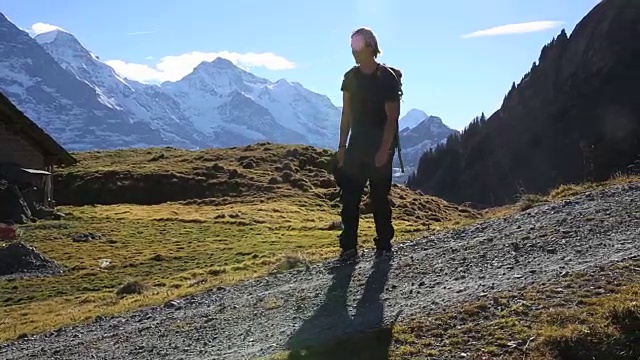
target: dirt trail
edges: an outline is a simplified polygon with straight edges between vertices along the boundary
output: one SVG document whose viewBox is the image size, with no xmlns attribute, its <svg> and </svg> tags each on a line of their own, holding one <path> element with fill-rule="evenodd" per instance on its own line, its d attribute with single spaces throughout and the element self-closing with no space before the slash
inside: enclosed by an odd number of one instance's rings
<svg viewBox="0 0 640 360">
<path fill-rule="evenodd" d="M 356 266 L 345 266 L 336 269 L 324 264 L 251 281 L 183 299 L 169 306 L 145 309 L 118 317 L 97 320 L 90 324 L 65 329 L 0 345 L 0 358 L 7 359 L 238 359 L 255 358 L 283 350 L 299 350 L 308 346 L 388 324 L 395 318 L 440 309 L 454 302 L 470 300 L 480 295 L 502 290 L 516 289 L 534 282 L 545 281 L 575 271 L 616 262 L 640 255 L 640 184 L 631 184 L 587 193 L 566 201 L 540 206 L 507 218 L 481 222 L 465 228 L 435 235 L 396 247 L 396 258 L 389 264 L 372 267 L 371 254 L 367 252 Z"/>
</svg>

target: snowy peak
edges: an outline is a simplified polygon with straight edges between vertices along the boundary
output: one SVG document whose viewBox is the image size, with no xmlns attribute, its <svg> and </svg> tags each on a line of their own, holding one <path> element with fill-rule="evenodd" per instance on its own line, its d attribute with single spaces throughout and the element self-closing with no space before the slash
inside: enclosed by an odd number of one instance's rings
<svg viewBox="0 0 640 360">
<path fill-rule="evenodd" d="M 427 116 L 429 116 L 422 110 L 414 108 L 413 108 L 409 110 L 405 116 L 405 117 L 410 118 L 418 118 L 422 117 L 423 118 Z"/>
<path fill-rule="evenodd" d="M 426 151 L 446 141 L 447 137 L 458 131 L 446 126 L 439 116 L 429 116 L 424 111 L 417 109 L 411 109 L 408 113 L 399 120 L 400 128 L 400 141 L 404 163 L 408 174 L 417 165 L 421 155 Z M 396 174 L 394 177 L 395 181 L 403 183 L 406 179 L 406 174 Z M 395 157 L 394 162 L 395 166 L 400 165 Z"/>
<path fill-rule="evenodd" d="M 119 77 L 111 67 L 102 62 L 87 49 L 82 44 L 75 36 L 63 30 L 55 30 L 37 35 L 34 39 L 64 68 L 74 73 L 77 77 L 91 85 L 96 85 L 94 81 L 98 79 L 103 80 L 110 77 L 116 78 L 119 83 L 126 83 L 123 79 Z"/>
<path fill-rule="evenodd" d="M 40 45 L 59 65 L 92 88 L 98 101 L 110 108 L 118 112 L 131 123 L 139 122 L 159 131 L 161 135 L 167 143 L 173 146 L 193 147 L 203 143 L 199 141 L 188 118 L 181 113 L 180 106 L 169 97 L 159 92 L 160 88 L 126 80 L 119 76 L 112 67 L 102 62 L 80 43 L 78 39 L 71 34 L 61 30 L 56 30 L 35 36 L 35 39 Z"/>
<path fill-rule="evenodd" d="M 67 63 L 80 62 L 90 62 L 94 60 L 98 60 L 75 36 L 61 29 L 58 29 L 36 35 L 34 39 L 53 56 L 58 60 L 63 60 Z"/>
<path fill-rule="evenodd" d="M 234 64 L 229 60 L 222 58 L 218 57 L 211 61 L 203 61 L 197 65 L 191 73 L 185 77 L 202 75 L 207 76 L 216 76 L 222 74 L 227 74 L 231 75 L 244 76 L 248 75 L 252 76 L 254 75 L 242 69 Z"/>
<path fill-rule="evenodd" d="M 429 116 L 418 124 L 408 131 L 414 132 L 433 133 L 433 134 L 446 133 L 451 133 L 451 128 L 445 125 L 440 117 L 434 116 Z"/>
<path fill-rule="evenodd" d="M 60 32 L 56 30 L 57 31 L 52 31 L 40 34 L 35 37 L 36 41 L 41 45 L 50 43 L 56 40 L 57 36 Z"/>
<path fill-rule="evenodd" d="M 457 131 L 445 125 L 441 118 L 436 116 L 428 116 L 410 128 L 406 126 L 400 130 L 400 136 L 406 138 L 412 138 L 414 145 L 426 139 L 432 140 L 437 139 L 437 141 L 444 140 L 450 134 Z"/>
<path fill-rule="evenodd" d="M 100 101 L 111 107 L 117 108 L 119 107 L 114 101 L 114 91 L 123 91 L 132 92 L 129 85 L 125 80 L 118 76 L 114 69 L 102 62 L 87 49 L 83 46 L 77 38 L 71 34 L 62 30 L 56 30 L 37 35 L 35 39 L 46 52 L 50 55 L 64 68 L 72 73 L 79 79 L 88 84 L 96 90 L 100 98 Z"/>
<path fill-rule="evenodd" d="M 192 72 L 179 81 L 162 83 L 161 87 L 177 101 L 181 104 L 196 128 L 206 134 L 223 130 L 231 136 L 246 139 L 260 140 L 271 139 L 275 141 L 311 144 L 315 146 L 333 147 L 338 138 L 340 111 L 331 102 L 328 97 L 312 92 L 298 83 L 292 83 L 285 79 L 273 82 L 244 70 L 225 59 L 217 58 L 212 61 L 200 63 Z M 237 125 L 230 128 L 229 124 Z"/>
<path fill-rule="evenodd" d="M 37 34 L 34 38 L 40 45 L 52 43 L 53 42 L 64 43 L 67 45 L 78 46 L 84 49 L 84 48 L 77 39 L 74 35 L 61 29 L 56 29 L 48 32 Z"/>
<path fill-rule="evenodd" d="M 300 89 L 291 84 L 290 82 L 285 79 L 280 79 L 275 82 L 275 83 L 268 86 L 274 93 L 285 95 L 285 94 L 294 96 L 293 95 L 300 92 Z"/>
<path fill-rule="evenodd" d="M 292 87 L 294 86 L 290 83 L 290 82 L 283 78 L 281 78 L 275 82 L 275 85 L 279 86 Z"/>
<path fill-rule="evenodd" d="M 211 61 L 209 66 L 212 66 L 221 69 L 227 69 L 231 70 L 240 69 L 234 64 L 230 60 L 220 57 L 218 57 Z"/>
<path fill-rule="evenodd" d="M 197 65 L 192 72 L 176 82 L 164 82 L 161 86 L 167 90 L 188 93 L 193 96 L 195 91 L 208 96 L 214 96 L 218 97 L 229 94 L 236 90 L 246 93 L 251 93 L 255 92 L 257 86 L 267 85 L 269 81 L 256 76 L 238 67 L 228 60 L 221 58 L 217 58 L 212 61 L 204 61 Z"/>
<path fill-rule="evenodd" d="M 143 145 L 159 145 L 167 142 L 155 130 L 143 123 L 133 123 L 124 112 L 106 104 L 108 99 L 100 96 L 93 87 L 63 66 L 43 48 L 51 43 L 40 44 L 27 33 L 19 28 L 2 16 L 0 20 L 0 83 L 0 89 L 16 106 L 65 147 L 71 150 L 82 150 L 128 146 L 132 144 Z M 57 32 L 52 43 L 62 38 L 64 33 Z"/>
<path fill-rule="evenodd" d="M 424 133 L 430 131 L 435 133 L 444 132 L 450 132 L 451 129 L 445 125 L 443 121 L 440 117 L 427 115 L 424 111 L 415 108 L 408 111 L 406 115 L 399 120 L 400 129 L 400 133 L 403 134 L 411 132 L 417 132 Z"/>
<path fill-rule="evenodd" d="M 399 121 L 400 130 L 408 128 L 410 129 L 416 126 L 429 116 L 423 111 L 418 109 L 413 108 L 406 113 Z"/>
</svg>

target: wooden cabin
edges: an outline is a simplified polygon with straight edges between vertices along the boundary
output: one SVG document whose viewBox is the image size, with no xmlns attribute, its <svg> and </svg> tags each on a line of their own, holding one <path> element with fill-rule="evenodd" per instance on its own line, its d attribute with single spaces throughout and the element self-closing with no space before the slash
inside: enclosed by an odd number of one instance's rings
<svg viewBox="0 0 640 360">
<path fill-rule="evenodd" d="M 56 166 L 77 164 L 77 160 L 41 128 L 14 105 L 4 94 L 0 92 L 0 173 L 7 174 L 6 168 L 12 170 L 12 177 L 16 173 L 15 169 L 18 169 L 20 180 L 26 179 L 40 191 L 42 191 L 42 204 L 46 207 L 50 207 L 54 204 L 52 196 L 53 192 L 52 175 Z"/>
</svg>

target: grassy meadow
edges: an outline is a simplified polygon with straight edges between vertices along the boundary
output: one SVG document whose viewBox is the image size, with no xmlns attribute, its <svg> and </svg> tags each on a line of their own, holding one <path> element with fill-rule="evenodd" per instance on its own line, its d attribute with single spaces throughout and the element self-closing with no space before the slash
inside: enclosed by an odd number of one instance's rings
<svg viewBox="0 0 640 360">
<path fill-rule="evenodd" d="M 238 148 L 191 151 L 167 148 L 75 153 L 80 162 L 77 166 L 60 169 L 55 180 L 56 198 L 65 217 L 57 221 L 47 220 L 20 226 L 20 239 L 65 267 L 68 271 L 58 276 L 0 280 L 0 341 L 7 340 L 145 306 L 158 305 L 174 298 L 331 258 L 338 254 L 337 242 L 339 213 L 338 194 L 328 168 L 330 152 L 309 147 L 266 144 Z M 395 185 L 391 192 L 397 241 L 411 240 L 426 234 L 466 225 L 475 221 L 513 214 L 547 202 L 556 201 L 593 189 L 640 180 L 633 176 L 617 176 L 605 183 L 564 185 L 544 195 L 524 194 L 517 204 L 479 211 L 463 207 Z M 521 328 L 508 310 L 490 314 L 494 320 L 485 320 L 482 304 L 467 304 L 468 322 L 463 328 L 481 334 L 492 334 L 499 343 L 522 335 L 548 336 L 549 342 L 575 336 L 574 318 L 591 319 L 604 325 L 613 308 L 638 310 L 630 299 L 637 293 L 637 287 L 627 287 L 615 295 L 555 314 L 568 319 L 565 326 L 551 326 L 544 314 L 526 318 L 529 327 Z M 466 343 L 471 335 L 461 329 L 447 330 L 447 323 L 458 310 L 453 309 L 450 313 L 414 319 L 395 328 L 393 334 L 396 356 L 410 356 L 447 350 L 432 344 L 430 338 L 438 334 L 453 345 Z M 374 225 L 365 197 L 362 205 L 361 242 L 365 247 L 373 246 Z M 76 243 L 72 238 L 83 234 L 95 234 L 95 239 Z M 585 316 L 597 310 L 597 316 Z"/>
<path fill-rule="evenodd" d="M 79 165 L 59 171 L 56 186 L 61 198 L 74 198 L 64 192 L 96 193 L 105 194 L 106 204 L 69 204 L 58 206 L 65 217 L 58 221 L 47 220 L 22 226 L 20 239 L 65 267 L 68 271 L 58 276 L 0 280 L 0 339 L 5 340 L 140 307 L 161 304 L 170 299 L 321 260 L 336 257 L 339 214 L 335 185 L 323 166 L 327 164 L 321 153 L 306 155 L 314 164 L 301 167 L 301 160 L 285 154 L 305 154 L 304 148 L 270 145 L 273 149 L 249 151 L 243 148 L 234 150 L 209 150 L 194 152 L 172 149 L 133 150 L 76 154 L 80 161 Z M 481 217 L 478 213 L 395 185 L 392 191 L 397 241 L 412 239 L 426 233 L 467 223 Z M 144 191 L 144 183 L 151 184 L 146 192 L 147 200 L 173 190 L 176 201 L 144 201 L 140 203 L 119 201 L 129 192 Z M 375 229 L 364 199 L 360 232 L 362 246 L 371 247 Z M 213 197 L 195 198 L 189 193 L 179 193 L 183 182 L 197 181 L 204 178 Z M 228 183 L 230 175 L 240 185 L 237 193 L 216 193 L 215 183 Z M 182 180 L 158 186 L 159 179 L 168 174 L 182 176 Z M 74 243 L 73 238 L 83 234 L 94 234 L 96 239 Z M 112 176 L 109 186 L 98 187 L 104 176 Z M 274 188 L 267 192 L 257 190 L 266 185 Z M 255 165 L 242 167 L 249 157 Z"/>
</svg>

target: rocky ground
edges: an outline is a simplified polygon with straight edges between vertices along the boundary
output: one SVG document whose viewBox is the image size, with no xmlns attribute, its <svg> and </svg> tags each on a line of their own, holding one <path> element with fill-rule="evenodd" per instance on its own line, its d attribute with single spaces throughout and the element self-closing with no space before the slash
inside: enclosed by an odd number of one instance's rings
<svg viewBox="0 0 640 360">
<path fill-rule="evenodd" d="M 410 315 L 440 310 L 456 302 L 467 301 L 498 291 L 513 289 L 563 276 L 572 272 L 611 264 L 640 255 L 640 184 L 634 183 L 583 194 L 568 200 L 539 206 L 512 216 L 481 222 L 461 229 L 435 235 L 396 247 L 395 259 L 389 264 L 372 265 L 371 253 L 365 252 L 358 265 L 337 267 L 326 263 L 250 281 L 172 302 L 161 307 L 145 309 L 118 317 L 98 319 L 90 324 L 68 328 L 0 345 L 0 357 L 4 359 L 160 359 L 240 359 L 260 357 L 284 350 L 295 350 L 384 325 Z"/>
</svg>

